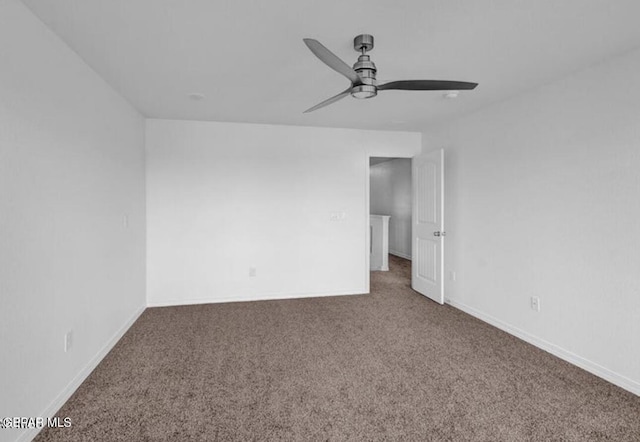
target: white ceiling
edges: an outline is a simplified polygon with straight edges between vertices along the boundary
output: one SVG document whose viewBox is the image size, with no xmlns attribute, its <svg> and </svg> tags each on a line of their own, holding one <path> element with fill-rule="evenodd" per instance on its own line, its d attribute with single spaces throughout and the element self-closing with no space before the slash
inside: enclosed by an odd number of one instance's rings
<svg viewBox="0 0 640 442">
<path fill-rule="evenodd" d="M 397 130 L 419 130 L 426 125 L 476 110 L 600 61 L 640 46 L 640 3 L 636 0 L 337 0 L 108 0 L 24 0 L 25 4 L 51 28 L 97 72 L 147 117 Z M 307 108 L 345 89 L 350 82 L 318 61 L 302 42 L 303 37 L 316 38 L 351 66 L 358 56 L 352 47 L 352 38 L 359 33 L 374 34 L 376 46 L 370 55 L 378 68 L 378 80 L 435 79 L 470 81 L 481 83 L 475 91 L 463 91 L 456 100 L 445 100 L 439 92 L 385 91 L 372 100 L 358 100 L 348 97 L 335 104 L 309 114 L 301 113 Z M 204 93 L 205 100 L 191 100 L 188 93 Z"/>
</svg>

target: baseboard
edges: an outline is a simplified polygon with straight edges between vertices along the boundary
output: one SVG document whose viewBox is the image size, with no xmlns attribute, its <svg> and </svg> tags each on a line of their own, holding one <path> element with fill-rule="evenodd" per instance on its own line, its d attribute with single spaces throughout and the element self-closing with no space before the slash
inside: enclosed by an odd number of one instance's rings
<svg viewBox="0 0 640 442">
<path fill-rule="evenodd" d="M 36 416 L 42 417 L 46 420 L 47 418 L 54 417 L 58 411 L 102 360 L 144 311 L 146 307 L 142 306 L 136 311 L 96 354 L 73 379 L 44 410 Z M 30 441 L 37 436 L 41 429 L 34 428 L 30 428 L 19 435 L 16 442 L 25 442 Z"/>
<path fill-rule="evenodd" d="M 568 362 L 616 385 L 636 395 L 640 396 L 640 383 L 617 373 L 554 344 L 530 334 L 520 329 L 482 312 L 464 304 L 454 300 L 446 299 L 446 303 L 508 333 L 517 337 Z"/>
<path fill-rule="evenodd" d="M 346 291 L 326 293 L 281 293 L 263 294 L 251 297 L 241 296 L 234 296 L 210 298 L 171 299 L 170 300 L 158 301 L 148 300 L 148 307 L 156 307 L 175 306 L 200 304 L 223 303 L 240 302 L 263 301 L 275 300 L 298 299 L 322 297 L 362 295 L 368 293 L 362 290 L 357 290 L 353 291 Z"/>
<path fill-rule="evenodd" d="M 389 267 L 387 266 L 382 266 L 379 268 L 371 268 L 370 271 L 372 272 L 381 271 L 385 271 L 383 272 L 389 271 Z"/>
<path fill-rule="evenodd" d="M 410 260 L 412 259 L 411 255 L 408 255 L 402 252 L 395 251 L 393 250 L 389 250 L 389 254 L 400 257 L 405 259 Z"/>
</svg>

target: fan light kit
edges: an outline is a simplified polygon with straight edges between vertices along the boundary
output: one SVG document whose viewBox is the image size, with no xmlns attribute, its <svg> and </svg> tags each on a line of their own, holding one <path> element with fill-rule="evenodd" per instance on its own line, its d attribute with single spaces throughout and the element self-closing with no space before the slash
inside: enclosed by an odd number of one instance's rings
<svg viewBox="0 0 640 442">
<path fill-rule="evenodd" d="M 456 98 L 459 90 L 471 90 L 476 87 L 477 83 L 454 81 L 430 80 L 415 80 L 393 81 L 378 86 L 376 78 L 377 69 L 367 53 L 374 48 L 374 37 L 365 33 L 354 37 L 354 49 L 361 54 L 352 68 L 316 40 L 308 38 L 302 39 L 308 48 L 325 64 L 352 81 L 350 87 L 338 94 L 306 110 L 305 113 L 311 112 L 335 102 L 349 95 L 359 99 L 366 99 L 375 97 L 379 91 L 388 90 L 406 90 L 449 91 L 444 97 L 451 98 Z"/>
</svg>

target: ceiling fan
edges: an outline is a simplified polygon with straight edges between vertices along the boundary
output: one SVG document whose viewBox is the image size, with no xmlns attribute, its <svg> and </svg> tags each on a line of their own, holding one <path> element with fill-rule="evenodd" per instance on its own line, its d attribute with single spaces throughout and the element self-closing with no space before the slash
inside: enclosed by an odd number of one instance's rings
<svg viewBox="0 0 640 442">
<path fill-rule="evenodd" d="M 354 49 L 361 54 L 352 68 L 315 39 L 305 38 L 304 42 L 311 51 L 323 62 L 331 68 L 343 75 L 351 81 L 351 86 L 342 92 L 308 109 L 303 113 L 308 113 L 333 103 L 345 97 L 350 94 L 355 98 L 363 99 L 376 97 L 378 91 L 389 90 L 446 91 L 457 90 L 471 90 L 476 87 L 477 83 L 455 81 L 431 80 L 413 80 L 393 81 L 381 85 L 377 84 L 376 76 L 377 68 L 366 53 L 374 48 L 374 37 L 365 33 L 354 37 Z"/>
</svg>

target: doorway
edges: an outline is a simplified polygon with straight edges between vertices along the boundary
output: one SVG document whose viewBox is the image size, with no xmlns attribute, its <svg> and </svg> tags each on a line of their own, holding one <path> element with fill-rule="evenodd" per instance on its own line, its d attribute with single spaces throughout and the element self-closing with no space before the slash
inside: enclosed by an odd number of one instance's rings
<svg viewBox="0 0 640 442">
<path fill-rule="evenodd" d="M 411 260 L 411 223 L 412 203 L 411 180 L 411 158 L 394 158 L 372 157 L 369 160 L 369 215 L 388 217 L 388 233 L 386 237 L 388 245 L 385 249 L 390 254 L 406 259 Z"/>
<path fill-rule="evenodd" d="M 370 256 L 369 271 L 389 271 L 389 256 L 393 257 L 392 262 L 399 262 L 396 258 L 410 261 L 412 256 L 412 167 L 411 158 L 383 157 L 369 157 L 369 176 Z"/>
<path fill-rule="evenodd" d="M 367 259 L 368 267 L 367 289 L 370 289 L 371 271 L 384 271 L 390 255 L 411 263 L 411 286 L 415 291 L 440 304 L 444 304 L 444 238 L 446 234 L 444 230 L 444 149 L 438 149 L 430 152 L 424 152 L 412 158 L 376 157 L 369 157 L 369 179 L 367 183 L 367 204 L 370 220 L 369 225 L 373 226 L 374 214 L 382 219 L 383 235 L 378 226 L 378 236 L 374 238 L 370 227 L 367 232 Z M 374 250 L 378 251 L 382 250 L 381 255 L 388 259 L 378 268 L 373 267 L 380 262 L 374 260 L 371 254 Z"/>
</svg>

